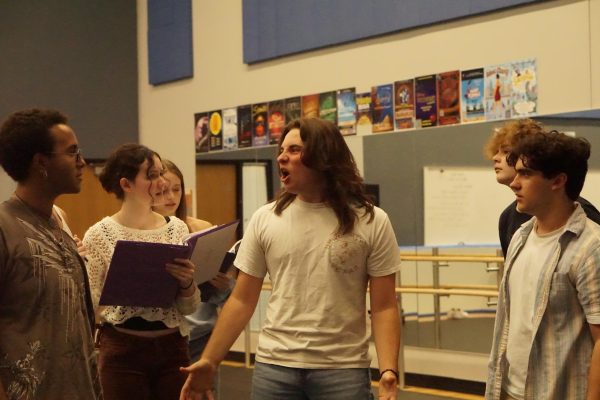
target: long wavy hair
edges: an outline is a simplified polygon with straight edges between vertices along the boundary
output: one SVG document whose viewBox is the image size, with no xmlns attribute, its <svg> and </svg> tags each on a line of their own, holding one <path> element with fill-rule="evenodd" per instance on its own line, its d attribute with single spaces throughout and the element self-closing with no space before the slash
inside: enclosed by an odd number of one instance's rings
<svg viewBox="0 0 600 400">
<path fill-rule="evenodd" d="M 163 168 L 177 176 L 180 180 L 181 184 L 181 191 L 179 204 L 175 212 L 175 216 L 184 221 L 186 221 L 187 215 L 187 208 L 185 198 L 185 187 L 183 175 L 181 171 L 172 161 L 163 158 L 162 162 Z"/>
<path fill-rule="evenodd" d="M 355 161 L 343 137 L 335 124 L 316 118 L 301 118 L 292 121 L 286 126 L 280 137 L 279 150 L 287 134 L 294 129 L 299 129 L 303 145 L 301 160 L 304 165 L 322 174 L 325 180 L 324 200 L 334 211 L 338 220 L 337 234 L 346 234 L 352 232 L 356 221 L 359 217 L 357 210 L 360 209 L 364 210 L 364 215 L 369 215 L 369 223 L 374 219 L 374 206 L 372 200 L 365 190 L 363 180 L 359 174 Z M 296 195 L 282 189 L 277 196 L 275 203 L 275 214 L 280 215 L 294 200 Z"/>
</svg>

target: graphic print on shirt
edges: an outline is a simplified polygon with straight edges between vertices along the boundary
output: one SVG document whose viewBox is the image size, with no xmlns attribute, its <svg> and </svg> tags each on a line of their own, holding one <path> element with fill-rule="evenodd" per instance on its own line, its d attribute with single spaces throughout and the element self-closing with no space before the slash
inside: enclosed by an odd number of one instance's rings
<svg viewBox="0 0 600 400">
<path fill-rule="evenodd" d="M 9 400 L 25 400 L 34 399 L 40 384 L 44 378 L 44 373 L 36 370 L 34 360 L 43 354 L 43 348 L 39 340 L 29 344 L 29 352 L 22 358 L 11 364 L 6 364 L 6 353 L 3 357 L 3 361 L 0 365 L 0 368 L 7 368 L 11 377 L 11 382 L 6 389 L 6 394 Z"/>
<path fill-rule="evenodd" d="M 49 230 L 43 227 L 37 227 L 21 219 L 16 219 L 22 224 L 26 234 L 26 238 L 33 262 L 33 274 L 38 280 L 38 287 L 40 291 L 45 289 L 45 284 L 48 273 L 52 270 L 56 271 L 61 297 L 61 313 L 66 315 L 66 321 L 65 342 L 69 337 L 68 333 L 74 328 L 73 320 L 75 315 L 79 309 L 78 297 L 83 291 L 76 284 L 73 278 L 73 273 L 78 269 L 77 259 L 74 254 L 69 254 L 72 250 L 66 246 L 63 248 L 56 241 L 52 239 L 53 235 Z"/>
<path fill-rule="evenodd" d="M 335 234 L 326 242 L 325 249 L 329 255 L 330 266 L 338 273 L 349 274 L 358 270 L 359 266 L 364 263 L 365 251 L 367 247 L 367 242 L 357 234 L 352 233 L 344 235 Z"/>
</svg>

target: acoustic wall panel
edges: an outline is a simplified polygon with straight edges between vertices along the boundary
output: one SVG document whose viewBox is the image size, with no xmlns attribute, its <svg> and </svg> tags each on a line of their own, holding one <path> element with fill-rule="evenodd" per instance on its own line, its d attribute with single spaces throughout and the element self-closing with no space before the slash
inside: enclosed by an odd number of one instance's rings
<svg viewBox="0 0 600 400">
<path fill-rule="evenodd" d="M 244 62 L 249 64 L 282 56 L 358 40 L 404 30 L 520 5 L 548 0 L 374 0 L 243 0 L 243 10 Z"/>
<path fill-rule="evenodd" d="M 148 0 L 148 50 L 149 80 L 151 85 L 157 85 L 186 78 L 193 77 L 192 19 L 192 7 L 191 0 Z"/>
</svg>

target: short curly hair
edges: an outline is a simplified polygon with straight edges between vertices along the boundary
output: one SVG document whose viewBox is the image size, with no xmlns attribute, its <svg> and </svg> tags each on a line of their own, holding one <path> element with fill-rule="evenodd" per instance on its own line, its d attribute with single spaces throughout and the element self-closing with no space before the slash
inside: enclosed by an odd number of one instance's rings
<svg viewBox="0 0 600 400">
<path fill-rule="evenodd" d="M 584 138 L 575 138 L 554 130 L 549 132 L 539 132 L 524 137 L 516 143 L 507 158 L 507 163 L 514 167 L 520 158 L 526 168 L 541 172 L 545 178 L 550 179 L 563 172 L 567 177 L 565 191 L 568 197 L 573 201 L 577 200 L 583 187 L 588 169 L 588 162 L 591 152 L 590 143 Z"/>
<path fill-rule="evenodd" d="M 157 153 L 145 146 L 134 143 L 128 143 L 119 146 L 110 154 L 102 171 L 99 177 L 102 187 L 109 193 L 114 193 L 118 199 L 122 200 L 124 197 L 124 193 L 119 180 L 123 178 L 133 181 L 138 173 L 142 164 L 146 161 L 148 161 L 149 170 L 154 164 L 154 156 L 160 157 Z"/>
<path fill-rule="evenodd" d="M 519 140 L 526 135 L 543 131 L 543 125 L 540 123 L 531 119 L 520 119 L 516 120 L 512 120 L 507 122 L 499 128 L 495 129 L 494 133 L 489 139 L 484 147 L 484 153 L 485 157 L 491 160 L 500 148 L 504 146 L 511 147 Z"/>
<path fill-rule="evenodd" d="M 11 178 L 18 182 L 22 182 L 28 178 L 32 161 L 35 154 L 52 152 L 55 144 L 50 132 L 51 127 L 60 124 L 67 124 L 68 118 L 61 112 L 49 109 L 28 109 L 13 113 L 6 119 L 0 128 L 0 164 Z"/>
</svg>

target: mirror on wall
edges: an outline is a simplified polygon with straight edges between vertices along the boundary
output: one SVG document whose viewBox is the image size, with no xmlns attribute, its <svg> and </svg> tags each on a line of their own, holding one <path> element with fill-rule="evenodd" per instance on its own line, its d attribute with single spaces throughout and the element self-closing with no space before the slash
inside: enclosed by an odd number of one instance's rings
<svg viewBox="0 0 600 400">
<path fill-rule="evenodd" d="M 407 372 L 435 375 L 441 370 L 452 371 L 456 378 L 484 382 L 487 358 L 491 347 L 497 298 L 495 295 L 504 267 L 497 237 L 498 218 L 503 209 L 515 199 L 512 190 L 496 183 L 491 162 L 485 159 L 482 149 L 495 128 L 502 125 L 504 121 L 445 127 L 365 138 L 365 174 L 368 179 L 380 183 L 382 206 L 389 213 L 404 254 L 401 278 L 405 364 Z M 590 141 L 592 148 L 588 176 L 581 196 L 596 204 L 600 202 L 600 110 L 589 110 L 584 112 L 533 117 L 550 129 L 573 133 Z M 436 182 L 435 190 L 429 193 L 426 181 L 427 167 L 442 169 L 454 182 Z M 435 214 L 427 202 L 434 200 L 451 215 Z M 460 358 L 462 365 L 473 365 L 472 372 L 466 367 L 458 370 L 450 365 Z M 460 229 L 479 233 L 465 241 Z M 446 368 L 437 368 L 445 363 L 445 355 L 451 355 Z M 459 172 L 455 177 L 446 173 L 455 170 Z M 437 366 L 427 357 L 432 357 L 439 361 Z M 430 235 L 429 229 L 437 229 L 436 235 Z M 435 259 L 441 253 L 444 257 Z"/>
</svg>

